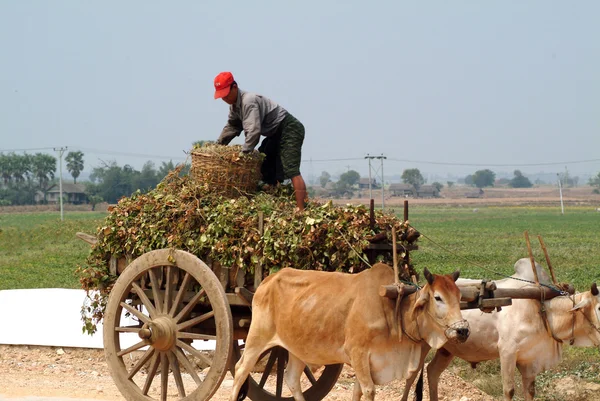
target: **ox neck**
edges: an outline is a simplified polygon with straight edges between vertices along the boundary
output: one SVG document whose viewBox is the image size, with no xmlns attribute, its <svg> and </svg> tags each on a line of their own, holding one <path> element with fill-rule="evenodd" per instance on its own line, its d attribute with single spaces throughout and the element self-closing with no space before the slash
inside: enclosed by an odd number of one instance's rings
<svg viewBox="0 0 600 401">
<path fill-rule="evenodd" d="M 403 298 L 400 305 L 400 319 L 401 323 L 400 330 L 413 342 L 418 344 L 424 341 L 419 330 L 419 324 L 418 319 L 423 313 L 423 309 L 415 310 L 415 305 L 419 295 L 418 291 Z"/>
<path fill-rule="evenodd" d="M 571 312 L 572 307 L 581 301 L 582 294 L 574 294 L 574 298 L 562 296 L 546 301 L 544 305 L 547 311 L 548 323 L 551 333 L 556 340 L 565 341 L 573 340 L 581 336 L 587 336 L 587 326 L 584 321 L 584 317 L 583 312 L 579 311 Z"/>
</svg>

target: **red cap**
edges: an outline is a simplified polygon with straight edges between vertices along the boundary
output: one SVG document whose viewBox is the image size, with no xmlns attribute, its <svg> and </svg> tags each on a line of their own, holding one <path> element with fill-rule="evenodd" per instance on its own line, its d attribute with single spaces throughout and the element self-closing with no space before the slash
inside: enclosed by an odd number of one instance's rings
<svg viewBox="0 0 600 401">
<path fill-rule="evenodd" d="M 234 82 L 233 75 L 229 72 L 221 72 L 216 76 L 214 80 L 215 92 L 214 98 L 217 99 L 222 98 L 228 95 L 230 91 L 231 86 Z"/>
</svg>

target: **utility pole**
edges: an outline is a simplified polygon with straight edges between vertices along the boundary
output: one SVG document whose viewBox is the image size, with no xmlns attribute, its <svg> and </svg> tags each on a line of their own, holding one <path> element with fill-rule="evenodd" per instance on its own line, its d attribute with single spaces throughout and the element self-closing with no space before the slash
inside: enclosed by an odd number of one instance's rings
<svg viewBox="0 0 600 401">
<path fill-rule="evenodd" d="M 54 152 L 55 151 L 59 153 L 59 187 L 60 207 L 61 221 L 65 220 L 64 219 L 63 210 L 63 200 L 62 179 L 62 162 L 63 154 L 67 149 L 67 147 L 61 147 L 59 148 L 54 148 Z"/>
<path fill-rule="evenodd" d="M 382 209 L 383 209 L 385 205 L 384 196 L 384 186 L 383 165 L 383 161 L 387 157 L 382 154 L 379 156 L 370 156 L 368 153 L 366 157 L 364 158 L 369 160 L 369 182 L 370 198 L 373 199 L 372 192 L 372 186 L 371 169 L 372 171 L 371 160 L 374 159 L 380 159 L 381 163 L 380 170 L 381 168 L 381 177 L 382 199 Z"/>
<path fill-rule="evenodd" d="M 558 183 L 560 196 L 561 208 L 561 214 L 565 215 L 564 214 L 564 206 L 563 202 L 562 189 L 560 176 L 557 172 Z"/>
<path fill-rule="evenodd" d="M 369 183 L 370 199 L 373 199 L 372 192 L 372 186 L 371 169 L 371 161 L 372 157 L 367 154 L 367 155 L 365 158 L 369 160 Z"/>
</svg>

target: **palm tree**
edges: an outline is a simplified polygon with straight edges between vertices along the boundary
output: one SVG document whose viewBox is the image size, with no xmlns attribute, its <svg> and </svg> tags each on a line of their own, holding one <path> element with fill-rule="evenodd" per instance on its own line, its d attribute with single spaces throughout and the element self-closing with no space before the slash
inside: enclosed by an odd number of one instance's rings
<svg viewBox="0 0 600 401">
<path fill-rule="evenodd" d="M 37 178 L 40 190 L 44 193 L 44 199 L 47 193 L 49 181 L 54 178 L 54 174 L 56 170 L 56 158 L 48 154 L 36 153 L 32 159 L 32 172 L 35 178 Z"/>
<path fill-rule="evenodd" d="M 67 163 L 66 165 L 67 169 L 70 173 L 74 179 L 74 184 L 76 184 L 76 180 L 80 173 L 84 169 L 84 165 L 83 158 L 84 154 L 80 151 L 76 151 L 74 152 L 69 152 L 65 159 Z"/>
<path fill-rule="evenodd" d="M 32 159 L 30 155 L 26 154 L 22 155 L 13 155 L 13 176 L 16 183 L 20 184 L 24 182 L 28 179 L 32 169 Z"/>
</svg>

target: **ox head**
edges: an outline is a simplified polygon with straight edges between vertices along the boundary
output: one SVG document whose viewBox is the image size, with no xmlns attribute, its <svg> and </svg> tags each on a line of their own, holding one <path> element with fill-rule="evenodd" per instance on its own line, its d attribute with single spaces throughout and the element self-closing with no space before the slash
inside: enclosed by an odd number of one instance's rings
<svg viewBox="0 0 600 401">
<path fill-rule="evenodd" d="M 584 316 L 584 327 L 591 341 L 589 345 L 600 346 L 600 293 L 596 284 L 597 283 L 593 283 L 589 292 L 585 292 L 580 295 L 582 295 L 581 300 L 570 310 L 574 312 L 580 311 Z M 589 344 L 576 343 L 576 345 L 584 346 Z"/>
<path fill-rule="evenodd" d="M 449 275 L 436 275 L 432 274 L 425 268 L 424 273 L 427 283 L 419 293 L 415 306 L 415 311 L 422 309 L 422 319 L 419 323 L 423 339 L 434 349 L 440 349 L 448 340 L 461 343 L 466 341 L 469 335 L 469 327 L 468 323 L 462 316 L 460 308 L 461 293 L 455 282 L 459 276 L 459 270 Z"/>
</svg>

